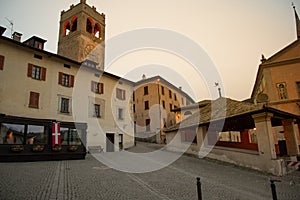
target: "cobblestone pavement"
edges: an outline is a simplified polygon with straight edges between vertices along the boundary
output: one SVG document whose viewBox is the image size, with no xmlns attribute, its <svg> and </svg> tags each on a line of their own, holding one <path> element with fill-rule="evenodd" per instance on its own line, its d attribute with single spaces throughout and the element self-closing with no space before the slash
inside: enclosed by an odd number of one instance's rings
<svg viewBox="0 0 300 200">
<path fill-rule="evenodd" d="M 158 171 L 138 174 L 133 174 L 117 171 L 106 166 L 95 159 L 91 155 L 87 155 L 86 160 L 76 160 L 40 162 L 0 163 L 0 200 L 25 199 L 117 199 L 150 199 L 176 199 L 180 200 L 189 199 L 197 199 L 196 179 L 197 175 L 201 177 L 203 200 L 210 199 L 272 199 L 269 181 L 270 175 L 223 163 L 205 159 L 200 159 L 193 157 L 184 155 L 179 159 L 170 165 Z M 297 171 L 284 177 L 276 177 L 282 181 L 275 184 L 276 186 L 278 199 L 300 199 L 300 172 Z M 159 148 L 159 146 L 151 144 L 139 144 L 130 151 L 137 152 L 146 152 L 154 148 Z"/>
</svg>

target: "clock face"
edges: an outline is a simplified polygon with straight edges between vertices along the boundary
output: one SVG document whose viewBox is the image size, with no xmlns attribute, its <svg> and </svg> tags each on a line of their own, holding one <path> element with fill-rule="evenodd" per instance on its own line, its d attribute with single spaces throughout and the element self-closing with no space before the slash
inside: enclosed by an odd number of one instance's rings
<svg viewBox="0 0 300 200">
<path fill-rule="evenodd" d="M 84 50 L 84 56 L 87 57 L 95 47 L 93 45 L 89 44 L 87 45 L 86 46 Z"/>
</svg>

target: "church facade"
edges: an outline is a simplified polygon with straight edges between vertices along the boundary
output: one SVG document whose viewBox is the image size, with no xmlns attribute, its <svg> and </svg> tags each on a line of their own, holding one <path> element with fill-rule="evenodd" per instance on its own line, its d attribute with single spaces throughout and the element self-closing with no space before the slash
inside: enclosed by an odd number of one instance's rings
<svg viewBox="0 0 300 200">
<path fill-rule="evenodd" d="M 274 107 L 278 109 L 298 115 L 300 115 L 300 21 L 297 13 L 295 7 L 294 8 L 296 28 L 296 40 L 269 58 L 267 60 L 263 55 L 259 66 L 256 78 L 255 84 L 252 91 L 251 98 L 255 104 L 266 103 L 270 106 Z"/>
</svg>

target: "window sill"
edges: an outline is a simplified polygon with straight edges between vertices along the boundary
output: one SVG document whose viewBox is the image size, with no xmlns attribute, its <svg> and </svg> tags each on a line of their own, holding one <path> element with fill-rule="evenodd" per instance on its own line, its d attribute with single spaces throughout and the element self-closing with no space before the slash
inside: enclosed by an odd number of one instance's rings
<svg viewBox="0 0 300 200">
<path fill-rule="evenodd" d="M 59 114 L 66 115 L 71 115 L 71 112 L 63 112 L 59 111 Z"/>
<path fill-rule="evenodd" d="M 37 106 L 29 105 L 28 107 L 30 108 L 39 109 L 39 107 Z"/>
</svg>

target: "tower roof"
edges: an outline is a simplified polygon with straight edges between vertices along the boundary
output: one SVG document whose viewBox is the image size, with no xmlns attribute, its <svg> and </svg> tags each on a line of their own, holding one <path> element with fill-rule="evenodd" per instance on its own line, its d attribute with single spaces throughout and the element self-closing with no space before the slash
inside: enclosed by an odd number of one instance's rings
<svg viewBox="0 0 300 200">
<path fill-rule="evenodd" d="M 300 22 L 296 9 L 294 4 L 293 3 L 294 14 L 295 12 L 295 17 L 296 27 L 297 39 L 300 39 Z"/>
</svg>

